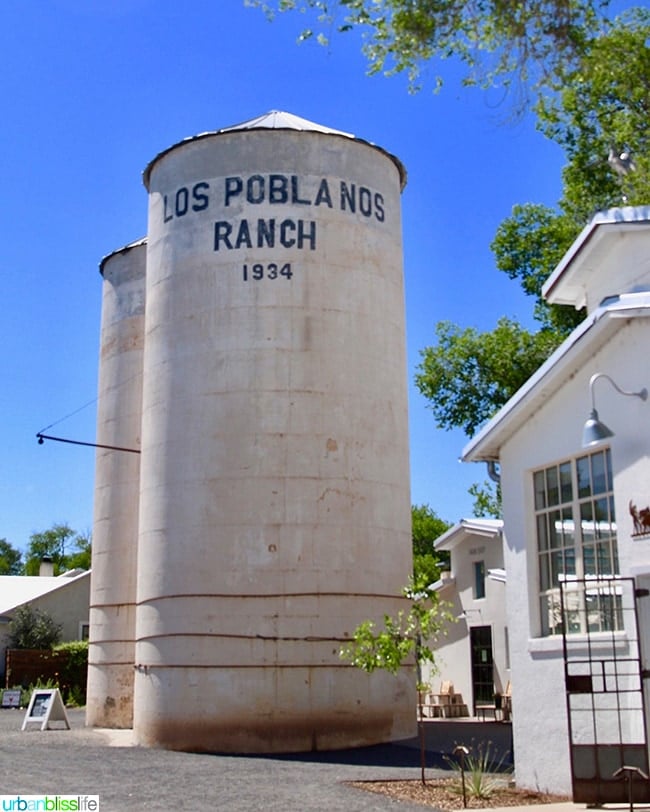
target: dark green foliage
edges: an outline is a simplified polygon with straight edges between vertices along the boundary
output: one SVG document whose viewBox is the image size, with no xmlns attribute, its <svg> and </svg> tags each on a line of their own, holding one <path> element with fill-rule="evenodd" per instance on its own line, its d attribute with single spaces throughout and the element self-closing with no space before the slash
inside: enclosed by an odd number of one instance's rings
<svg viewBox="0 0 650 812">
<path fill-rule="evenodd" d="M 517 280 L 526 294 L 535 298 L 535 316 L 544 329 L 555 331 L 557 343 L 582 321 L 585 313 L 566 306 L 549 306 L 541 296 L 542 286 L 560 261 L 566 250 L 577 236 L 581 227 L 574 219 L 545 206 L 536 204 L 514 205 L 511 216 L 501 223 L 490 247 L 495 255 L 497 267 L 511 278 Z"/>
<path fill-rule="evenodd" d="M 33 608 L 29 603 L 16 609 L 13 614 L 9 627 L 8 648 L 21 649 L 50 649 L 60 640 L 62 627 L 46 612 L 38 608 Z"/>
<path fill-rule="evenodd" d="M 74 568 L 90 569 L 91 559 L 91 547 L 90 534 L 79 534 L 65 523 L 53 525 L 49 530 L 32 534 L 29 542 L 24 569 L 26 575 L 38 575 L 41 561 L 43 557 L 50 557 L 53 562 L 55 575 Z"/>
<path fill-rule="evenodd" d="M 650 9 L 633 7 L 620 16 L 606 34 L 592 40 L 584 56 L 573 70 L 569 71 L 560 93 L 542 97 L 537 105 L 538 127 L 546 136 L 560 145 L 566 154 L 567 162 L 563 172 L 564 191 L 560 206 L 563 213 L 578 223 L 584 224 L 596 210 L 625 204 L 634 205 L 650 203 L 650 73 Z M 631 153 L 635 169 L 623 175 L 614 171 L 607 160 L 611 149 L 616 156 L 625 151 Z"/>
<path fill-rule="evenodd" d="M 77 640 L 60 643 L 52 650 L 62 656 L 62 660 L 59 671 L 58 678 L 59 685 L 66 704 L 76 706 L 85 705 L 88 662 L 88 642 Z"/>
<path fill-rule="evenodd" d="M 421 393 L 427 398 L 439 428 L 461 427 L 471 437 L 478 427 L 509 399 L 548 357 L 558 344 L 557 331 L 547 330 L 531 333 L 509 318 L 501 317 L 494 331 L 481 333 L 474 328 L 462 328 L 450 322 L 440 322 L 436 327 L 437 344 L 421 351 L 422 360 L 417 369 L 415 383 Z"/>
<path fill-rule="evenodd" d="M 435 551 L 434 546 L 435 540 L 447 530 L 451 525 L 438 517 L 436 513 L 427 505 L 413 505 L 412 510 L 412 527 L 414 579 L 415 588 L 426 588 L 435 582 L 439 577 L 440 570 L 448 567 L 449 559 L 449 553 Z"/>
<path fill-rule="evenodd" d="M 0 575 L 21 575 L 23 566 L 21 552 L 15 548 L 5 539 L 0 539 Z"/>
<path fill-rule="evenodd" d="M 501 490 L 500 485 L 486 480 L 482 484 L 474 483 L 468 490 L 469 495 L 474 498 L 472 514 L 478 518 L 501 518 L 502 512 Z"/>
</svg>

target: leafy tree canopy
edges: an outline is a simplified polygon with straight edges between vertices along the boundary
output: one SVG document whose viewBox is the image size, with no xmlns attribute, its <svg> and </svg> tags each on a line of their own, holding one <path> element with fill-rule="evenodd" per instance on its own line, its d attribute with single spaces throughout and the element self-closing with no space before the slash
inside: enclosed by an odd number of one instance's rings
<svg viewBox="0 0 650 812">
<path fill-rule="evenodd" d="M 445 627 L 451 620 L 445 605 L 440 603 L 437 593 L 429 590 L 415 591 L 412 586 L 404 590 L 404 594 L 410 605 L 408 610 L 399 611 L 396 617 L 384 616 L 383 627 L 378 630 L 373 621 L 364 621 L 355 630 L 352 641 L 341 649 L 340 656 L 355 666 L 369 673 L 380 668 L 395 675 L 403 665 L 411 664 L 415 667 L 420 682 L 420 668 L 423 663 L 436 661 L 432 645 L 444 633 Z"/>
<path fill-rule="evenodd" d="M 537 105 L 538 127 L 546 136 L 560 145 L 569 160 L 563 172 L 564 191 L 560 206 L 564 214 L 583 224 L 599 209 L 626 204 L 648 204 L 650 200 L 650 133 L 647 125 L 650 113 L 650 10 L 646 8 L 631 8 L 620 16 L 607 34 L 594 39 L 576 67 L 571 71 L 559 93 L 541 97 Z M 632 154 L 634 169 L 624 172 L 610 162 L 623 153 Z"/>
<path fill-rule="evenodd" d="M 472 516 L 479 518 L 501 518 L 502 514 L 502 506 L 500 485 L 485 480 L 482 484 L 478 483 L 474 483 L 468 490 L 469 495 L 474 498 Z"/>
<path fill-rule="evenodd" d="M 503 86 L 515 84 L 520 89 L 527 85 L 533 88 L 557 85 L 568 67 L 577 62 L 590 39 L 605 26 L 609 0 L 528 0 L 524 2 L 505 2 L 501 0 L 307 0 L 245 0 L 248 5 L 261 6 L 271 18 L 278 11 L 298 10 L 314 21 L 320 43 L 326 43 L 330 31 L 341 32 L 360 29 L 364 36 L 364 52 L 368 60 L 370 73 L 407 73 L 413 88 L 417 83 L 422 67 L 433 60 L 460 59 L 467 68 L 465 83 L 486 85 L 498 82 Z M 312 37 L 316 31 L 307 27 L 300 39 Z"/>
<path fill-rule="evenodd" d="M 84 569 L 90 569 L 91 547 L 90 534 L 81 534 L 72 529 L 67 523 L 54 525 L 48 530 L 31 534 L 28 546 L 24 570 L 26 575 L 38 575 L 41 561 L 45 557 L 50 557 L 53 562 L 55 576 L 66 570 L 77 568 Z"/>
<path fill-rule="evenodd" d="M 22 553 L 11 545 L 5 538 L 0 539 L 0 575 L 21 575 L 23 566 L 22 561 Z"/>
<path fill-rule="evenodd" d="M 579 64 L 567 73 L 566 83 L 559 93 L 542 98 L 537 106 L 539 128 L 562 147 L 568 159 L 563 172 L 563 195 L 556 209 L 533 203 L 515 206 L 511 215 L 500 225 L 492 245 L 498 268 L 520 283 L 524 292 L 535 299 L 535 316 L 541 328 L 536 333 L 527 330 L 514 320 L 502 317 L 494 330 L 482 333 L 443 321 L 436 326 L 436 344 L 421 351 L 422 360 L 416 373 L 416 385 L 429 402 L 439 428 L 461 427 L 471 437 L 527 380 L 585 315 L 571 308 L 546 305 L 541 296 L 541 287 L 585 224 L 595 211 L 615 205 L 650 203 L 650 166 L 648 122 L 650 111 L 650 10 L 634 9 L 621 16 L 607 33 L 591 42 Z M 628 161 L 624 172 L 617 161 L 623 152 Z"/>
<path fill-rule="evenodd" d="M 435 540 L 449 528 L 450 524 L 441 519 L 428 505 L 413 505 L 412 512 L 413 565 L 414 569 L 413 581 L 416 587 L 424 589 L 434 583 L 439 577 L 440 570 L 448 564 L 448 552 L 437 552 L 434 548 Z"/>
<path fill-rule="evenodd" d="M 440 322 L 436 327 L 437 344 L 421 351 L 422 360 L 415 377 L 416 386 L 428 400 L 439 428 L 462 427 L 469 436 L 501 406 L 508 400 L 521 385 L 543 362 L 557 345 L 557 337 L 554 331 L 547 330 L 531 333 L 509 318 L 502 317 L 493 331 L 480 333 L 474 327 L 462 328 L 450 322 Z"/>
<path fill-rule="evenodd" d="M 33 608 L 29 603 L 16 609 L 9 625 L 9 639 L 8 644 L 9 648 L 22 649 L 48 649 L 58 643 L 61 636 L 62 626 L 56 623 L 48 613 L 38 608 Z"/>
</svg>

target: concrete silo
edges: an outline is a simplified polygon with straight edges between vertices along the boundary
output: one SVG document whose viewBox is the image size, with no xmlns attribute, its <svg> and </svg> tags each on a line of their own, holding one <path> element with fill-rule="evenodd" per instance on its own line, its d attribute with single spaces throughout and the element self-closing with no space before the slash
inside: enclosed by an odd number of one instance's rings
<svg viewBox="0 0 650 812">
<path fill-rule="evenodd" d="M 97 448 L 90 609 L 90 637 L 87 703 L 87 724 L 94 726 L 128 728 L 132 726 L 134 667 L 140 455 L 129 451 Z M 100 265 L 103 282 L 98 401 L 97 442 L 103 445 L 136 450 L 140 448 L 145 295 L 146 240 L 126 246 L 106 257 Z"/>
<path fill-rule="evenodd" d="M 360 621 L 396 611 L 411 568 L 410 513 L 400 195 L 406 177 L 400 161 L 369 143 L 283 113 L 273 113 L 231 128 L 186 139 L 155 157 L 143 177 L 149 193 L 134 719 L 135 740 L 140 744 L 195 751 L 277 752 L 356 746 L 413 734 L 415 701 L 411 674 L 368 676 L 339 660 L 339 649 Z"/>
</svg>

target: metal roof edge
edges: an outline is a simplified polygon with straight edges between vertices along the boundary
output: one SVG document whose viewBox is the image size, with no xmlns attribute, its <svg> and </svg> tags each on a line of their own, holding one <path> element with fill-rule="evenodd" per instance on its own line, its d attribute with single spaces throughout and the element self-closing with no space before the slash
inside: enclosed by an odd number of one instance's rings
<svg viewBox="0 0 650 812">
<path fill-rule="evenodd" d="M 500 536 L 503 529 L 503 521 L 500 519 L 490 519 L 473 518 L 469 519 L 462 519 L 435 540 L 433 548 L 448 551 L 455 547 L 468 536 L 480 536 L 488 538 L 495 538 Z"/>
<path fill-rule="evenodd" d="M 72 576 L 62 573 L 57 576 L 0 576 L 0 584 L 3 577 L 10 578 L 30 579 L 32 582 L 38 579 L 49 582 L 43 585 L 50 587 L 13 605 L 2 609 L 2 613 L 13 612 L 18 608 L 55 592 L 62 588 L 78 581 L 85 577 L 89 577 L 92 570 L 85 570 Z"/>
<path fill-rule="evenodd" d="M 545 383 L 547 396 L 560 388 L 558 381 L 567 365 L 576 361 L 574 352 L 592 349 L 596 341 L 606 339 L 608 332 L 618 330 L 624 318 L 650 318 L 650 291 L 621 295 L 597 309 L 575 329 L 530 378 L 470 441 L 462 450 L 461 462 L 499 461 L 498 451 L 490 450 L 496 445 L 500 446 L 509 434 L 509 428 L 516 417 L 521 419 L 535 409 L 543 396 L 540 387 Z"/>
<path fill-rule="evenodd" d="M 148 192 L 151 173 L 155 164 L 166 155 L 175 149 L 186 144 L 203 139 L 238 133 L 257 131 L 280 131 L 310 134 L 318 133 L 332 137 L 348 139 L 368 146 L 380 152 L 394 163 L 398 171 L 400 179 L 400 188 L 402 192 L 407 183 L 407 171 L 401 160 L 387 150 L 372 142 L 348 133 L 319 125 L 303 120 L 308 124 L 312 124 L 311 128 L 298 128 L 294 126 L 271 126 L 257 125 L 253 127 L 245 126 L 251 122 L 246 122 L 212 131 L 208 131 L 182 139 L 159 152 L 146 166 L 142 174 L 143 183 Z M 264 116 L 251 120 L 251 121 L 262 120 Z"/>
<path fill-rule="evenodd" d="M 127 253 L 134 248 L 147 244 L 147 237 L 145 236 L 111 252 L 100 259 L 99 267 L 99 271 L 103 277 L 105 263 L 114 257 L 120 254 Z"/>
<path fill-rule="evenodd" d="M 650 221 L 650 206 L 629 206 L 609 209 L 598 212 L 582 230 L 542 287 L 542 295 L 545 300 L 549 298 L 570 267 L 587 246 L 599 228 L 605 225 L 636 225 L 643 224 L 647 225 Z"/>
</svg>

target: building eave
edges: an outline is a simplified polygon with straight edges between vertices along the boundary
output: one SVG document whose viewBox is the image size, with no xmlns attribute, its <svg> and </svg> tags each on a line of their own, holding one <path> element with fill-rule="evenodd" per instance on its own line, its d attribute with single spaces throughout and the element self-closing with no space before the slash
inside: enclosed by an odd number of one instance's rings
<svg viewBox="0 0 650 812">
<path fill-rule="evenodd" d="M 650 318 L 650 292 L 641 292 L 622 295 L 598 308 L 578 327 L 570 335 L 534 374 L 477 434 L 462 450 L 461 460 L 465 462 L 499 461 L 501 446 L 554 395 L 597 350 L 604 345 L 632 318 Z"/>
<path fill-rule="evenodd" d="M 63 573 L 57 576 L 0 576 L 0 587 L 3 583 L 7 589 L 3 593 L 2 604 L 0 608 L 0 615 L 11 615 L 17 608 L 39 600 L 45 596 L 50 595 L 85 578 L 89 578 L 91 570 L 87 570 L 73 575 Z M 18 588 L 11 589 L 12 586 Z"/>
<path fill-rule="evenodd" d="M 548 279 L 542 287 L 542 294 L 545 300 L 551 304 L 560 304 L 574 306 L 577 310 L 586 306 L 586 279 L 592 268 L 599 264 L 599 256 L 603 250 L 603 244 L 609 245 L 613 234 L 622 234 L 633 229 L 650 229 L 650 206 L 615 208 L 597 213 L 578 236 Z"/>
<path fill-rule="evenodd" d="M 503 527 L 503 522 L 499 519 L 462 519 L 438 538 L 434 543 L 434 549 L 444 551 L 450 551 L 463 541 L 470 537 L 500 538 Z"/>
</svg>

